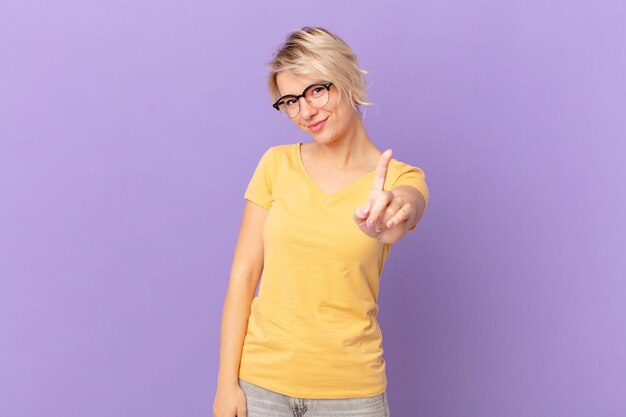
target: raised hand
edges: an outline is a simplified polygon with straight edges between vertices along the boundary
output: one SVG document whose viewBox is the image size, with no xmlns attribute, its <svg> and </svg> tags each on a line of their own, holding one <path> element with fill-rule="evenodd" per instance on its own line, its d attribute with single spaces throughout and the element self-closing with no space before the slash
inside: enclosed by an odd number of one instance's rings
<svg viewBox="0 0 626 417">
<path fill-rule="evenodd" d="M 382 240 L 385 234 L 389 234 L 391 230 L 397 231 L 398 227 L 403 228 L 401 224 L 409 219 L 410 211 L 405 207 L 406 201 L 402 196 L 396 195 L 391 191 L 384 190 L 384 184 L 388 169 L 389 163 L 392 158 L 392 149 L 387 149 L 381 156 L 375 174 L 373 185 L 366 204 L 356 209 L 353 216 L 356 223 L 363 232 L 367 235 Z"/>
</svg>

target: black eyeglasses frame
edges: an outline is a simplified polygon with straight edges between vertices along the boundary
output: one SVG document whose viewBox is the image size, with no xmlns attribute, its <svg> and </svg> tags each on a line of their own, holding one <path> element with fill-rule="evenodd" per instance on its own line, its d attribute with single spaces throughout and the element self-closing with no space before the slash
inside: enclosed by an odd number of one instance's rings
<svg viewBox="0 0 626 417">
<path fill-rule="evenodd" d="M 272 105 L 276 110 L 280 112 L 278 105 L 279 102 L 287 97 L 294 97 L 296 101 L 299 105 L 299 100 L 301 97 L 305 97 L 306 93 L 311 87 L 318 86 L 322 86 L 326 88 L 329 93 L 330 93 L 330 88 L 333 84 L 333 82 L 330 82 L 326 83 L 316 83 L 312 84 L 305 88 L 301 95 L 285 95 L 281 97 L 273 104 Z M 298 113 L 299 115 L 299 110 Z"/>
</svg>

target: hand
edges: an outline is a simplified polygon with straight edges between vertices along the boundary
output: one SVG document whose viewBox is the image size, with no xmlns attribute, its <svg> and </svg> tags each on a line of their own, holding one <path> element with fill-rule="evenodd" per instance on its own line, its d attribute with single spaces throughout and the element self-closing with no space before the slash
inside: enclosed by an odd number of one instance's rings
<svg viewBox="0 0 626 417">
<path fill-rule="evenodd" d="M 222 386 L 218 385 L 213 405 L 213 409 L 214 417 L 247 417 L 247 401 L 245 393 L 237 383 L 231 386 Z"/>
<path fill-rule="evenodd" d="M 383 240 L 390 235 L 399 236 L 401 233 L 398 229 L 404 230 L 404 224 L 409 218 L 411 213 L 404 198 L 400 195 L 396 195 L 391 191 L 384 190 L 384 185 L 389 163 L 392 158 L 392 150 L 388 149 L 382 154 L 377 167 L 373 184 L 368 200 L 367 204 L 356 209 L 354 213 L 354 219 L 361 230 L 368 236 Z"/>
</svg>

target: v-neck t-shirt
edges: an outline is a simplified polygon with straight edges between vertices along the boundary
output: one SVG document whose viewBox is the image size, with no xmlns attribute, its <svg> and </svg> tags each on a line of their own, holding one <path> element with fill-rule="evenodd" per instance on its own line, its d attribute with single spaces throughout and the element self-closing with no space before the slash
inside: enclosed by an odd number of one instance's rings
<svg viewBox="0 0 626 417">
<path fill-rule="evenodd" d="M 392 246 L 364 234 L 353 220 L 353 211 L 367 203 L 376 171 L 370 172 L 338 191 L 330 194 L 323 191 L 308 174 L 302 161 L 299 143 L 271 146 L 261 157 L 244 194 L 244 198 L 268 210 L 263 230 L 264 265 L 258 293 L 253 299 L 241 356 L 239 378 L 284 395 L 301 398 L 355 398 L 376 396 L 385 392 L 387 383 L 382 343 L 382 333 L 377 320 L 379 283 L 383 268 Z M 383 188 L 388 191 L 399 185 L 410 185 L 418 189 L 428 203 L 428 189 L 422 168 L 391 159 Z"/>
</svg>

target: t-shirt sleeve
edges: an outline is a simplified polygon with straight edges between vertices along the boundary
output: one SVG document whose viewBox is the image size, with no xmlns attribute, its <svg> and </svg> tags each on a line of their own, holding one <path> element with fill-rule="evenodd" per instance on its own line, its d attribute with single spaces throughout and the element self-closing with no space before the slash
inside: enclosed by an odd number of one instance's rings
<svg viewBox="0 0 626 417">
<path fill-rule="evenodd" d="M 428 204 L 429 192 L 425 177 L 425 173 L 421 168 L 402 163 L 401 164 L 396 179 L 392 185 L 391 188 L 401 185 L 408 185 L 417 189 L 422 195 L 425 201 L 425 209 Z M 414 226 L 408 230 L 409 232 L 415 230 L 416 226 Z"/>
<path fill-rule="evenodd" d="M 249 182 L 246 190 L 244 194 L 244 198 L 267 209 L 271 208 L 272 194 L 272 181 L 271 177 L 272 167 L 272 148 L 269 148 L 261 157 L 258 162 L 255 170 Z"/>
</svg>

